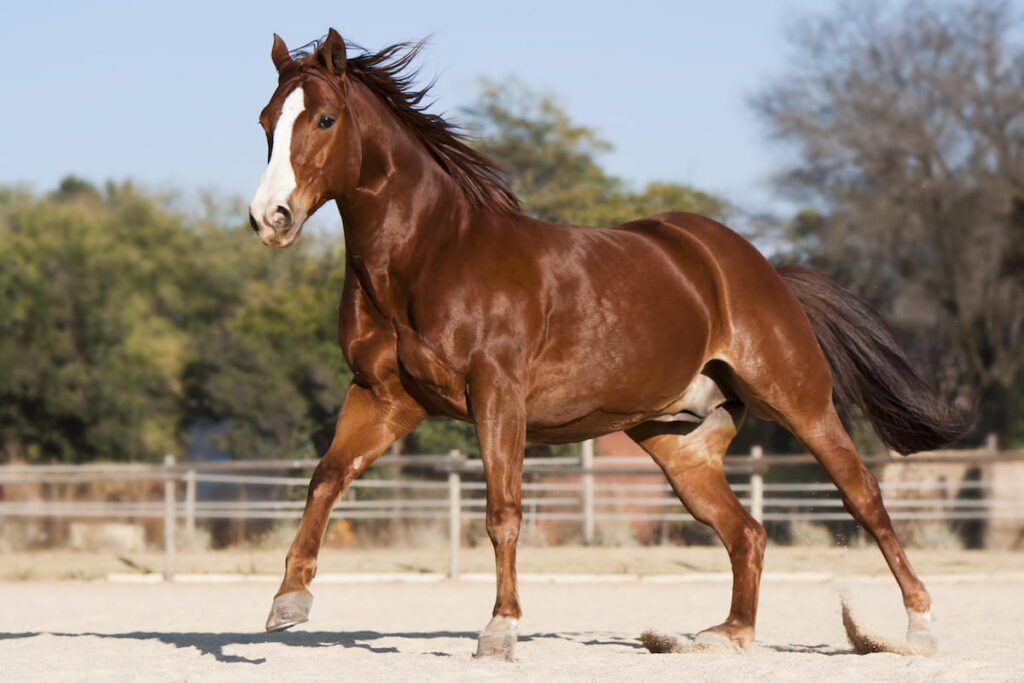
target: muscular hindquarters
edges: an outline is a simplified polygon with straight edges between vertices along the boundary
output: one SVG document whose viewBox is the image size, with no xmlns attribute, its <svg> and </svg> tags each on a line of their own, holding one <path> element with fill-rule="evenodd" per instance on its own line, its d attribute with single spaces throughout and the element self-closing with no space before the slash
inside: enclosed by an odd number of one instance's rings
<svg viewBox="0 0 1024 683">
<path fill-rule="evenodd" d="M 671 214 L 666 216 L 704 246 L 712 257 L 710 261 L 717 287 L 716 305 L 722 331 L 718 346 L 709 353 L 730 369 L 722 379 L 753 413 L 792 429 L 794 422 L 813 415 L 823 420 L 832 408 L 832 378 L 828 363 L 801 306 L 770 262 L 762 256 L 752 244 L 727 228 L 709 219 L 683 214 Z"/>
</svg>

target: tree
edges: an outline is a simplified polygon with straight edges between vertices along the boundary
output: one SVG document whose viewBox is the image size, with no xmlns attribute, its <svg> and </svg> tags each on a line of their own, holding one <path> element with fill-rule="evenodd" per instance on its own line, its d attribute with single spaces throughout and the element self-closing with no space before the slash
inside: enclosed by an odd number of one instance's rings
<svg viewBox="0 0 1024 683">
<path fill-rule="evenodd" d="M 796 161 L 779 176 L 779 187 L 810 207 L 790 223 L 795 255 L 833 274 L 880 309 L 945 390 L 967 397 L 979 391 L 982 429 L 1010 435 L 1022 404 L 1024 311 L 1024 283 L 1019 271 L 1024 191 L 1024 50 L 1015 37 L 1021 27 L 1006 2 L 983 0 L 942 2 L 921 0 L 895 7 L 878 3 L 847 3 L 834 15 L 808 18 L 792 32 L 793 59 L 787 71 L 752 100 L 773 137 L 796 149 Z"/>
<path fill-rule="evenodd" d="M 510 184 L 528 213 L 543 220 L 584 225 L 610 225 L 668 211 L 689 211 L 723 219 L 731 209 L 724 200 L 684 185 L 664 182 L 651 182 L 641 191 L 632 191 L 622 179 L 608 174 L 598 163 L 597 157 L 612 148 L 594 129 L 573 123 L 553 97 L 533 92 L 516 79 L 497 82 L 484 79 L 479 102 L 463 111 L 470 129 L 477 138 L 478 149 L 500 162 L 507 171 Z"/>
<path fill-rule="evenodd" d="M 51 195 L 38 197 L 21 190 L 0 187 L 0 358 L 0 448 L 8 458 L 28 461 L 153 460 L 168 452 L 181 453 L 196 430 L 214 434 L 217 447 L 237 457 L 274 457 L 313 454 L 310 436 L 333 421 L 350 375 L 337 346 L 336 309 L 344 267 L 339 251 L 309 236 L 295 249 L 278 254 L 257 243 L 248 227 L 171 209 L 171 200 L 139 192 L 129 182 L 100 189 L 70 177 Z"/>
<path fill-rule="evenodd" d="M 338 346 L 336 309 L 343 282 L 344 260 L 340 250 L 309 234 L 298 249 L 274 253 L 241 229 L 214 235 L 221 246 L 212 252 L 224 257 L 228 251 L 241 252 L 249 258 L 226 259 L 231 265 L 218 271 L 222 289 L 235 288 L 237 299 L 221 298 L 223 309 L 218 317 L 194 333 L 189 344 L 189 362 L 183 370 L 183 423 L 215 430 L 217 446 L 239 459 L 290 456 L 312 457 L 325 449 L 351 374 Z"/>
<path fill-rule="evenodd" d="M 130 185 L 108 188 L 107 197 L 83 182 L 68 178 L 53 195 L 40 201 L 20 190 L 0 191 L 0 358 L 0 446 L 10 454 L 30 459 L 88 460 L 98 456 L 116 459 L 140 459 L 170 450 L 174 446 L 173 379 L 181 364 L 185 341 L 182 330 L 168 320 L 178 312 L 178 272 L 173 263 L 175 252 L 187 246 L 174 218 L 135 193 Z"/>
</svg>

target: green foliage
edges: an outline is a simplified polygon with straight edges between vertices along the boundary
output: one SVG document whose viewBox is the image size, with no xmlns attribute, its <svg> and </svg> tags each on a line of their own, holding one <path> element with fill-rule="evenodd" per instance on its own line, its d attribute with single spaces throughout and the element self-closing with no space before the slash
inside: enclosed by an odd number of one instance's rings
<svg viewBox="0 0 1024 683">
<path fill-rule="evenodd" d="M 68 177 L 53 194 L 40 197 L 19 189 L 0 189 L 0 358 L 0 444 L 8 458 L 31 461 L 152 460 L 167 452 L 181 452 L 186 433 L 196 424 L 220 424 L 221 442 L 233 453 L 256 457 L 310 450 L 308 434 L 336 408 L 348 375 L 336 346 L 335 308 L 342 276 L 339 254 L 312 243 L 286 254 L 274 254 L 260 245 L 245 226 L 228 227 L 171 210 L 168 201 L 138 192 L 131 184 L 108 185 L 101 191 L 78 179 Z"/>
<path fill-rule="evenodd" d="M 479 457 L 480 453 L 473 426 L 467 423 L 445 418 L 428 418 L 415 431 L 406 438 L 403 449 L 409 452 L 428 454 L 442 454 L 454 450 L 473 457 Z"/>
<path fill-rule="evenodd" d="M 100 454 L 129 460 L 161 452 L 174 446 L 172 408 L 176 372 L 180 367 L 185 340 L 182 330 L 169 321 L 178 313 L 176 298 L 182 274 L 174 269 L 174 253 L 185 248 L 188 236 L 179 230 L 174 218 L 134 192 L 130 185 L 109 189 L 106 198 L 80 181 L 68 180 L 49 198 L 37 199 L 19 190 L 4 191 L 0 204 L 0 356 L 5 359 L 0 372 L 0 426 L 5 447 L 23 447 L 27 456 L 85 460 Z"/>
<path fill-rule="evenodd" d="M 234 308 L 196 333 L 192 342 L 190 360 L 183 373 L 188 421 L 225 422 L 231 426 L 221 434 L 220 445 L 237 458 L 314 454 L 313 438 L 322 428 L 332 426 L 345 388 L 351 376 L 338 349 L 336 311 L 343 280 L 343 260 L 338 250 L 318 245 L 275 255 L 239 229 L 224 246 L 245 241 L 254 253 L 243 262 L 238 262 L 225 274 L 234 280 L 249 267 L 255 268 L 243 282 L 237 282 L 241 296 Z M 261 262 L 267 255 L 278 258 L 278 263 Z"/>
<path fill-rule="evenodd" d="M 478 148 L 501 163 L 506 170 L 512 187 L 529 213 L 544 220 L 585 225 L 611 225 L 667 211 L 687 211 L 723 218 L 730 209 L 725 201 L 685 185 L 656 182 L 649 183 L 642 191 L 634 191 L 621 179 L 608 174 L 598 163 L 597 156 L 612 148 L 594 129 L 574 124 L 552 96 L 536 94 L 514 78 L 501 82 L 483 80 L 479 103 L 463 111 L 471 129 L 479 137 Z"/>
</svg>

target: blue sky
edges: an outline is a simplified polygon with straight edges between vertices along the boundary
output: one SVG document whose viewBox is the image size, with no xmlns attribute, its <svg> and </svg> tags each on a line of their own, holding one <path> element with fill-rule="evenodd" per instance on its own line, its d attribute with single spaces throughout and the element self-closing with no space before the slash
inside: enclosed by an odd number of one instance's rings
<svg viewBox="0 0 1024 683">
<path fill-rule="evenodd" d="M 266 160 L 265 140 L 255 121 L 277 81 L 269 57 L 272 32 L 278 32 L 293 49 L 323 35 L 331 25 L 348 38 L 369 48 L 433 35 L 422 61 L 424 78 L 437 77 L 435 110 L 454 112 L 477 97 L 479 77 L 501 78 L 513 74 L 535 89 L 555 94 L 576 122 L 596 128 L 616 148 L 601 160 L 610 171 L 637 184 L 656 179 L 686 183 L 719 194 L 751 211 L 783 206 L 772 197 L 767 179 L 786 153 L 768 142 L 745 100 L 768 79 L 783 73 L 787 52 L 784 28 L 798 16 L 834 7 L 834 0 L 736 0 L 657 2 L 638 0 L 617 3 L 520 1 L 513 3 L 384 1 L 299 3 L 271 2 L 222 3 L 185 0 L 171 4 L 131 2 L 31 2 L 9 9 L 0 25 L 0 136 L 0 184 L 23 182 L 40 191 L 49 189 L 65 174 L 74 173 L 95 181 L 132 178 L 151 188 L 214 189 L 249 200 Z"/>
</svg>

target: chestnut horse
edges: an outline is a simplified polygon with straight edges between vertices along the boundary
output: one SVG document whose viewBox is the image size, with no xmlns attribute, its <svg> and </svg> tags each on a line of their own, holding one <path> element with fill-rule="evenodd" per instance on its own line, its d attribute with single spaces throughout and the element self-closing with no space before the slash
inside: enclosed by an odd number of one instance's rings
<svg viewBox="0 0 1024 683">
<path fill-rule="evenodd" d="M 930 599 L 894 533 L 875 480 L 862 463 L 835 410 L 833 396 L 860 406 L 886 445 L 903 453 L 936 447 L 962 434 L 967 419 L 941 402 L 913 371 L 877 314 L 821 274 L 796 266 L 777 270 L 746 240 L 714 220 L 685 213 L 668 213 L 605 228 L 557 225 L 524 214 L 494 163 L 467 145 L 444 119 L 426 112 L 406 70 L 418 49 L 404 44 L 351 57 L 334 29 L 309 52 L 292 54 L 276 34 L 271 55 L 279 75 L 277 89 L 259 117 L 270 147 L 269 161 L 249 210 L 252 228 L 268 247 L 293 245 L 309 215 L 333 199 L 343 218 L 346 268 L 339 320 L 341 349 L 353 373 L 331 444 L 313 474 L 303 514 L 266 627 L 274 632 L 307 621 L 319 548 L 333 505 L 353 479 L 428 415 L 471 421 L 478 436 L 487 484 L 486 526 L 496 557 L 497 596 L 492 615 L 478 642 L 477 656 L 512 657 L 520 617 L 515 558 L 521 518 L 521 481 L 525 441 L 566 444 L 623 429 L 653 457 L 692 516 L 712 527 L 727 548 L 733 571 L 732 603 L 725 621 L 698 634 L 698 641 L 743 648 L 753 640 L 766 533 L 735 497 L 724 476 L 723 457 L 747 410 L 785 426 L 811 451 L 838 488 L 850 513 L 874 536 L 902 591 L 913 642 L 930 643 Z"/>
</svg>

